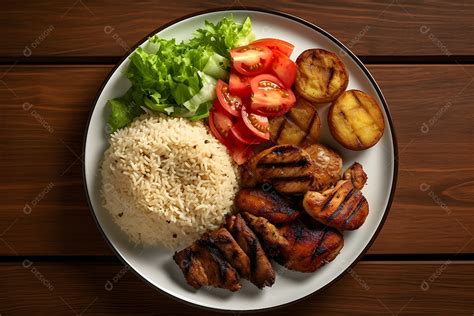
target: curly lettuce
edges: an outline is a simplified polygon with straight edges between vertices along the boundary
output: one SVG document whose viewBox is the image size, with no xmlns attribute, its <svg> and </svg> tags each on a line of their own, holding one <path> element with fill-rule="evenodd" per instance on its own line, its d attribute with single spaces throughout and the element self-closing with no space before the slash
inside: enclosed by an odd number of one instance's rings
<svg viewBox="0 0 474 316">
<path fill-rule="evenodd" d="M 135 117 L 143 113 L 147 109 L 151 111 L 186 117 L 192 120 L 199 120 L 207 117 L 215 97 L 215 87 L 217 79 L 227 80 L 230 66 L 229 49 L 247 44 L 256 38 L 252 31 L 250 18 L 246 18 L 242 24 L 238 23 L 231 17 L 226 17 L 215 24 L 206 20 L 204 27 L 197 30 L 189 41 L 177 43 L 175 39 L 163 39 L 156 35 L 150 38 L 146 46 L 137 48 L 129 58 L 130 64 L 125 73 L 132 85 L 129 91 L 122 97 L 111 100 L 107 103 L 111 109 L 111 114 L 108 121 L 109 131 L 113 132 L 128 125 Z"/>
</svg>

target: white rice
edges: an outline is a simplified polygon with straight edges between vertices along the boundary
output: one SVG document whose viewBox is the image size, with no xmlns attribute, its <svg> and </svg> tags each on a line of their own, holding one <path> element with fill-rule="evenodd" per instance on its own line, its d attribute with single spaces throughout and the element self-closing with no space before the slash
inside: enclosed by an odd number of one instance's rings
<svg viewBox="0 0 474 316">
<path fill-rule="evenodd" d="M 135 120 L 131 125 L 116 132 L 110 138 L 110 146 L 105 153 L 102 168 L 102 192 L 105 207 L 112 215 L 115 221 L 134 243 L 148 245 L 160 245 L 175 249 L 189 244 L 207 230 L 216 228 L 222 224 L 226 214 L 230 212 L 238 186 L 238 172 L 226 150 L 209 132 L 207 127 L 201 122 L 191 122 L 186 119 L 152 115 L 143 115 Z"/>
</svg>

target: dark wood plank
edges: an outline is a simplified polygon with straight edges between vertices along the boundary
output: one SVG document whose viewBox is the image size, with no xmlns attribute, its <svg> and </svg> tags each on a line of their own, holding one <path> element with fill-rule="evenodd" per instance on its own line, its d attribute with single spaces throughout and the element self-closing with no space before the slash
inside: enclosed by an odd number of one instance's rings
<svg viewBox="0 0 474 316">
<path fill-rule="evenodd" d="M 111 67 L 16 66 L 3 77 L 4 86 L 0 87 L 0 101 L 2 112 L 2 123 L 0 127 L 0 150 L 2 157 L 0 172 L 2 211 L 0 215 L 0 233 L 6 230 L 0 237 L 0 255 L 110 255 L 111 253 L 96 228 L 86 203 L 81 178 L 81 155 L 83 135 L 88 114 L 98 88 Z M 474 72 L 474 66 L 401 66 L 378 65 L 370 67 L 386 96 L 393 114 L 400 144 L 400 169 L 398 186 L 393 206 L 384 228 L 369 253 L 380 254 L 473 253 L 474 218 L 472 212 L 474 202 L 472 101 L 474 94 L 468 72 Z M 452 103 L 426 134 L 420 131 L 423 122 L 428 122 L 448 102 Z M 45 121 L 53 130 L 52 134 L 43 126 Z M 0 73 L 8 68 L 2 67 Z M 32 209 L 25 208 L 27 203 Z"/>
<path fill-rule="evenodd" d="M 30 261 L 18 262 L 0 263 L 0 272 L 3 276 L 0 288 L 1 305 L 0 312 L 6 315 L 16 315 L 28 313 L 41 314 L 97 314 L 164 313 L 168 315 L 195 315 L 199 310 L 175 301 L 148 286 L 130 271 L 119 265 L 94 263 L 45 263 Z M 402 313 L 415 314 L 472 314 L 474 310 L 474 264 L 445 262 L 404 264 L 389 262 L 381 264 L 372 262 L 359 264 L 334 285 L 322 293 L 290 306 L 271 312 L 276 315 L 286 315 L 290 313 L 297 315 L 314 315 L 314 311 L 318 310 L 318 315 L 355 313 L 396 314 Z M 104 288 L 108 279 L 112 283 L 111 292 Z M 113 281 L 117 274 L 122 276 Z"/>
<path fill-rule="evenodd" d="M 316 24 L 334 35 L 360 55 L 382 56 L 387 55 L 429 55 L 442 56 L 474 54 L 474 29 L 472 25 L 474 10 L 474 4 L 464 1 L 457 3 L 450 1 L 391 1 L 360 1 L 356 3 L 348 0 L 328 1 L 309 1 L 288 2 L 282 0 L 257 2 L 249 0 L 223 1 L 174 1 L 162 2 L 146 1 L 118 2 L 109 0 L 101 1 L 64 1 L 34 2 L 22 0 L 3 2 L 0 19 L 2 44 L 0 48 L 0 57 L 10 56 L 32 58 L 43 56 L 122 56 L 126 50 L 156 28 L 177 18 L 200 10 L 214 8 L 227 8 L 232 5 L 250 6 L 280 10 L 300 17 Z"/>
</svg>

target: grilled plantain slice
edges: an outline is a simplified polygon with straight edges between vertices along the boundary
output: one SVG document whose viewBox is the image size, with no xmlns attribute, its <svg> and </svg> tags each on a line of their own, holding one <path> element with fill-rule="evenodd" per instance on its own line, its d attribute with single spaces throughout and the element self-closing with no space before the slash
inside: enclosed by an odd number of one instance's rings
<svg viewBox="0 0 474 316">
<path fill-rule="evenodd" d="M 362 165 L 358 164 L 360 163 L 355 162 L 344 172 L 343 177 L 344 180 L 351 180 L 352 183 L 356 189 L 361 190 L 364 186 L 367 180 L 367 175 L 363 169 Z"/>
<path fill-rule="evenodd" d="M 311 189 L 317 191 L 321 191 L 327 189 L 336 184 L 340 177 L 341 172 L 342 168 L 342 159 L 338 153 L 331 149 L 321 144 L 315 144 L 308 147 L 304 148 L 305 150 L 310 156 L 314 164 L 315 168 L 314 182 L 313 183 Z"/>
<path fill-rule="evenodd" d="M 340 230 L 354 230 L 358 228 L 364 223 L 369 211 L 368 202 L 359 190 L 355 188 L 350 180 L 340 180 L 335 187 L 327 190 L 322 193 L 310 191 L 305 194 L 303 201 L 303 206 L 306 212 L 319 222 L 328 226 L 336 228 Z"/>
<path fill-rule="evenodd" d="M 332 136 L 343 146 L 352 150 L 364 150 L 376 144 L 383 135 L 385 125 L 383 115 L 381 110 L 375 99 L 363 92 L 358 90 L 348 90 L 339 97 L 331 106 L 328 115 L 328 123 Z"/>
<path fill-rule="evenodd" d="M 310 187 L 314 179 L 314 167 L 309 154 L 302 149 L 292 145 L 278 145 L 270 148 L 262 152 L 264 155 L 258 154 L 259 158 L 255 165 L 255 172 L 259 183 L 267 182 L 272 184 L 275 189 L 281 193 L 296 194 L 305 193 Z"/>
<path fill-rule="evenodd" d="M 309 49 L 300 54 L 296 61 L 297 67 L 297 75 L 295 85 L 296 91 L 302 96 L 308 100 L 317 103 L 323 103 L 330 102 L 336 99 L 339 95 L 343 93 L 347 87 L 349 77 L 344 65 L 337 55 L 322 49 Z"/>
<path fill-rule="evenodd" d="M 270 192 L 260 189 L 241 189 L 237 194 L 235 201 L 237 208 L 242 212 L 247 212 L 256 216 L 264 217 L 272 223 L 276 224 L 281 223 L 290 222 L 296 219 L 300 215 L 300 211 L 293 209 L 286 200 L 285 200 L 275 192 Z"/>
<path fill-rule="evenodd" d="M 270 120 L 270 136 L 272 141 L 278 144 L 289 144 L 298 146 L 304 143 L 309 144 L 316 143 L 319 137 L 321 122 L 317 111 L 311 103 L 303 98 L 298 96 L 295 104 L 287 114 L 283 116 L 276 117 Z"/>
</svg>

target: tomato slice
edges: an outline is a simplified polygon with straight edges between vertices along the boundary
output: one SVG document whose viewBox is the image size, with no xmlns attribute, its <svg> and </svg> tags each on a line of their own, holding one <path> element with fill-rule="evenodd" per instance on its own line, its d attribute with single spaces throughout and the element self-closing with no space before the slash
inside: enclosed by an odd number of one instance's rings
<svg viewBox="0 0 474 316">
<path fill-rule="evenodd" d="M 264 140 L 260 138 L 255 136 L 248 128 L 242 118 L 237 123 L 233 125 L 230 132 L 231 132 L 232 136 L 240 142 L 246 144 L 259 144 L 266 140 Z"/>
<path fill-rule="evenodd" d="M 258 45 L 262 45 L 267 47 L 271 49 L 273 51 L 279 51 L 285 55 L 285 56 L 290 57 L 294 49 L 294 45 L 288 42 L 279 39 L 271 38 L 264 38 L 255 41 L 249 45 L 255 44 Z"/>
<path fill-rule="evenodd" d="M 283 115 L 284 113 L 288 112 L 295 103 L 296 99 L 291 89 L 287 89 L 279 79 L 272 75 L 265 74 L 254 77 L 251 81 L 252 96 L 251 97 L 251 108 L 252 112 L 262 115 L 271 117 Z"/>
<path fill-rule="evenodd" d="M 272 61 L 272 52 L 269 48 L 265 46 L 255 45 L 248 45 L 232 49 L 230 52 L 233 67 L 241 74 L 247 76 L 254 76 L 262 73 L 269 68 Z"/>
<path fill-rule="evenodd" d="M 240 116 L 240 111 L 243 104 L 241 98 L 238 96 L 231 94 L 229 90 L 229 86 L 224 82 L 222 80 L 218 80 L 216 87 L 216 91 L 217 97 L 222 108 L 230 114 L 234 116 Z"/>
<path fill-rule="evenodd" d="M 274 51 L 273 57 L 272 70 L 281 81 L 285 87 L 290 88 L 293 84 L 296 78 L 297 68 L 296 64 L 285 55 L 278 51 Z"/>
<path fill-rule="evenodd" d="M 258 138 L 262 141 L 270 140 L 269 126 L 269 122 L 267 117 L 259 115 L 254 113 L 249 113 L 243 106 L 241 112 L 243 122 L 251 134 Z"/>
<path fill-rule="evenodd" d="M 252 156 L 253 152 L 251 146 L 242 143 L 236 142 L 231 151 L 232 157 L 235 162 L 239 165 L 243 164 Z"/>
<path fill-rule="evenodd" d="M 232 120 L 232 116 L 228 113 L 220 109 L 216 102 L 218 103 L 220 101 L 216 100 L 210 112 L 209 119 L 209 126 L 212 134 L 216 138 L 224 145 L 228 146 L 229 142 L 229 134 L 233 124 Z"/>
<path fill-rule="evenodd" d="M 234 70 L 231 70 L 229 82 L 229 91 L 234 95 L 242 97 L 248 97 L 251 95 L 250 78 L 245 76 L 241 75 Z"/>
</svg>

